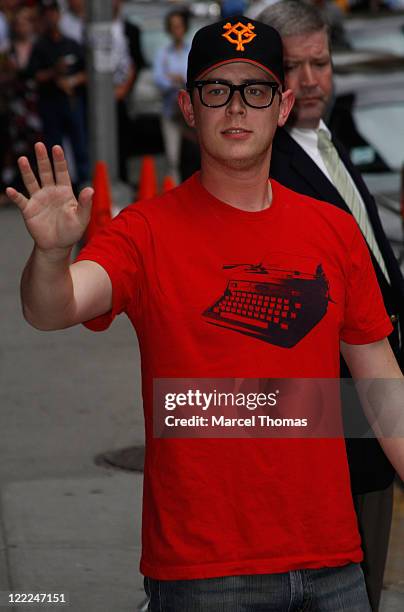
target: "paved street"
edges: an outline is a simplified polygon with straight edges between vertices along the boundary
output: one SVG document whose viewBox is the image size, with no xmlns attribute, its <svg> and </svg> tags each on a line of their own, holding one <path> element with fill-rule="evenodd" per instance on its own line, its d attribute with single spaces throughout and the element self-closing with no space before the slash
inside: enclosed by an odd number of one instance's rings
<svg viewBox="0 0 404 612">
<path fill-rule="evenodd" d="M 0 278 L 2 313 L 0 328 L 0 446 L 1 450 L 0 473 L 1 512 L 0 519 L 0 590 L 51 591 L 68 593 L 74 612 L 107 612 L 133 610 L 143 598 L 142 581 L 138 571 L 142 476 L 95 466 L 94 457 L 102 452 L 144 442 L 139 377 L 139 357 L 134 333 L 125 317 L 118 318 L 111 331 L 96 335 L 82 328 L 44 334 L 31 328 L 22 319 L 18 298 L 20 272 L 32 247 L 17 209 L 0 209 L 2 271 Z"/>
<path fill-rule="evenodd" d="M 110 330 L 101 334 L 91 333 L 82 327 L 61 332 L 39 332 L 27 326 L 21 315 L 18 296 L 20 274 L 32 246 L 18 211 L 11 208 L 0 209 L 1 243 L 1 261 L 0 288 L 2 314 L 0 326 L 0 449 L 0 590 L 66 593 L 73 612 L 133 612 L 143 599 L 142 580 L 138 572 L 142 478 L 140 474 L 117 471 L 96 465 L 93 457 L 105 451 L 143 443 L 143 434 L 139 373 L 139 356 L 134 333 L 125 317 L 119 317 Z M 396 612 L 404 610 L 404 503 L 398 496 L 387 585 L 381 612 Z M 397 218 L 391 220 L 396 231 Z M 27 606 L 13 609 L 27 610 Z"/>
</svg>

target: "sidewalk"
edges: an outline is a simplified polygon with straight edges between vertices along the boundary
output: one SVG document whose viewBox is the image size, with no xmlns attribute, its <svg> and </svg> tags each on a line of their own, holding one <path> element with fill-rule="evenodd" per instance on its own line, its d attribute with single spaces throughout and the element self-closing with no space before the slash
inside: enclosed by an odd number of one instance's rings
<svg viewBox="0 0 404 612">
<path fill-rule="evenodd" d="M 47 592 L 67 593 L 71 606 L 21 606 L 12 608 L 24 612 L 29 609 L 70 610 L 74 612 L 134 612 L 144 597 L 142 578 L 139 573 L 142 474 L 118 472 L 96 465 L 94 459 L 99 453 L 143 443 L 143 433 L 139 372 L 139 355 L 133 330 L 125 317 L 119 317 L 110 330 L 101 334 L 94 334 L 81 328 L 52 333 L 37 332 L 23 322 L 18 299 L 20 271 L 30 252 L 31 244 L 16 209 L 0 210 L 2 233 L 0 248 L 3 273 L 0 277 L 2 301 L 0 369 L 0 445 L 2 459 L 0 463 L 0 591 Z M 401 612 L 404 608 L 404 503 L 395 520 L 387 587 L 381 612 Z"/>
<path fill-rule="evenodd" d="M 69 609 L 75 612 L 104 611 L 135 611 L 137 606 L 144 598 L 142 578 L 138 572 L 140 532 L 140 506 L 142 483 L 141 475 L 113 473 L 93 478 L 75 478 L 51 479 L 12 483 L 4 487 L 1 496 L 3 518 L 7 543 L 9 569 L 14 591 L 64 593 L 69 603 Z M 65 606 L 49 606 L 50 609 L 61 609 Z M 32 606 L 20 607 L 24 611 Z"/>
<path fill-rule="evenodd" d="M 96 456 L 106 451 L 143 443 L 144 435 L 141 405 L 139 355 L 134 333 L 126 317 L 119 317 L 111 330 L 102 334 L 94 334 L 81 327 L 65 331 L 45 333 L 34 330 L 23 321 L 19 304 L 19 280 L 23 266 L 32 247 L 17 209 L 7 208 L 0 211 L 2 234 L 0 249 L 3 272 L 0 276 L 0 291 L 2 298 L 2 315 L 0 323 L 0 449 L 0 591 L 49 592 L 67 593 L 71 606 L 14 606 L 13 610 L 43 609 L 54 610 L 67 609 L 77 612 L 133 612 L 145 596 L 139 571 L 142 474 L 122 472 L 98 466 L 93 462 Z"/>
</svg>

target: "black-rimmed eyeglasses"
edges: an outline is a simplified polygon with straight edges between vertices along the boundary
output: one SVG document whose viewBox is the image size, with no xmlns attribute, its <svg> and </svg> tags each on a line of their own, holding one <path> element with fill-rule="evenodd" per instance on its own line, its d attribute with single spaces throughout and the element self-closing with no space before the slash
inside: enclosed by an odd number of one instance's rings
<svg viewBox="0 0 404 612">
<path fill-rule="evenodd" d="M 229 103 L 235 91 L 239 91 L 242 99 L 247 106 L 260 109 L 271 106 L 276 93 L 279 89 L 279 84 L 275 82 L 265 81 L 250 81 L 241 85 L 237 85 L 221 80 L 201 80 L 192 82 L 191 90 L 193 86 L 198 90 L 201 103 L 205 106 L 215 108 L 223 106 Z"/>
</svg>

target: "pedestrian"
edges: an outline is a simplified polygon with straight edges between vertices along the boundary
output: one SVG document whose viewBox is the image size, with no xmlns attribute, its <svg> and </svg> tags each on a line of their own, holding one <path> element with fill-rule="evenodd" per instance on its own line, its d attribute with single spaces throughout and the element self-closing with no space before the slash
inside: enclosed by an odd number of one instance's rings
<svg viewBox="0 0 404 612">
<path fill-rule="evenodd" d="M 23 188 L 18 172 L 17 161 L 18 157 L 25 155 L 33 159 L 33 151 L 34 143 L 42 138 L 42 126 L 38 111 L 38 100 L 36 84 L 28 73 L 29 60 L 37 37 L 36 24 L 36 12 L 30 7 L 22 6 L 16 10 L 10 25 L 11 39 L 9 56 L 12 78 L 9 85 L 10 101 L 10 123 L 9 127 L 12 146 L 12 153 L 11 160 L 15 183 L 11 179 L 8 183 L 19 189 Z"/>
<path fill-rule="evenodd" d="M 67 5 L 62 13 L 60 21 L 60 30 L 62 34 L 68 38 L 75 40 L 80 45 L 84 44 L 85 40 L 85 4 L 84 0 L 68 0 Z"/>
<path fill-rule="evenodd" d="M 72 39 L 66 37 L 61 33 L 59 25 L 61 16 L 59 5 L 55 0 L 41 0 L 40 10 L 44 32 L 38 39 L 33 48 L 28 71 L 34 78 L 38 86 L 38 110 L 41 118 L 44 138 L 49 151 L 56 144 L 62 144 L 64 138 L 68 138 L 71 144 L 76 168 L 77 183 L 80 187 L 89 180 L 89 167 L 87 133 L 85 85 L 86 81 L 84 48 Z"/>
<path fill-rule="evenodd" d="M 177 184 L 180 180 L 179 170 L 182 130 L 183 126 L 177 103 L 177 94 L 180 88 L 185 87 L 187 60 L 190 47 L 185 38 L 189 27 L 189 14 L 187 10 L 177 8 L 169 12 L 165 18 L 165 28 L 171 39 L 168 45 L 158 50 L 153 67 L 154 80 L 161 93 L 163 102 L 161 121 L 161 127 L 168 166 L 168 172 Z"/>
<path fill-rule="evenodd" d="M 317 199 L 319 207 L 325 201 L 351 213 L 357 222 L 366 240 L 386 309 L 395 328 L 389 339 L 401 368 L 404 364 L 403 346 L 399 339 L 404 337 L 404 280 L 381 223 L 375 202 L 358 172 L 350 161 L 348 153 L 326 126 L 323 119 L 329 107 L 333 89 L 333 74 L 328 24 L 320 11 L 313 6 L 294 0 L 282 0 L 261 13 L 260 19 L 278 30 L 282 38 L 284 50 L 285 83 L 294 93 L 296 100 L 286 125 L 277 131 L 272 148 L 271 176 L 294 190 Z M 352 490 L 359 523 L 365 557 L 362 565 L 373 610 L 378 610 L 383 583 L 383 576 L 387 555 L 392 514 L 394 468 L 389 463 L 376 439 L 362 439 L 348 438 L 346 442 L 350 469 Z M 325 139 L 334 156 L 331 169 L 327 154 L 323 153 L 321 137 Z M 343 359 L 341 365 L 342 376 L 351 376 Z M 362 413 L 358 396 L 355 407 L 358 414 Z M 347 407 L 347 421 L 352 410 L 352 399 Z"/>
<path fill-rule="evenodd" d="M 131 152 L 130 148 L 131 124 L 127 106 L 135 79 L 136 70 L 134 61 L 130 54 L 129 41 L 125 31 L 125 26 L 121 14 L 121 0 L 113 0 L 112 5 L 112 25 L 111 54 L 112 74 L 116 107 L 118 146 L 118 162 L 119 178 L 124 182 L 128 182 L 127 162 Z M 68 9 L 62 15 L 60 23 L 61 32 L 67 37 L 73 39 L 81 45 L 85 45 L 86 8 L 84 0 L 69 0 Z"/>
<path fill-rule="evenodd" d="M 112 53 L 113 73 L 114 95 L 116 103 L 118 135 L 119 171 L 119 178 L 124 182 L 128 182 L 128 170 L 127 163 L 131 153 L 131 121 L 128 108 L 130 95 L 135 81 L 136 67 L 130 54 L 129 41 L 125 32 L 125 24 L 121 14 L 122 0 L 114 0 L 112 5 L 113 11 L 112 34 Z"/>
<path fill-rule="evenodd" d="M 274 28 L 239 16 L 206 26 L 195 34 L 188 61 L 187 87 L 179 92 L 178 101 L 186 123 L 197 130 L 201 151 L 201 171 L 167 194 L 129 206 L 86 246 L 75 263 L 69 262 L 73 245 L 82 237 L 89 219 L 92 190 L 86 187 L 75 202 L 62 149 L 54 146 L 51 162 L 42 143 L 35 145 L 40 175 L 35 176 L 25 157 L 18 162 L 29 197 L 8 188 L 8 196 L 18 205 L 36 245 L 22 276 L 22 302 L 25 319 L 41 330 L 61 329 L 80 323 L 95 331 L 106 329 L 118 313 L 125 312 L 135 327 L 141 350 L 146 439 L 141 570 L 150 600 L 149 609 L 176 612 L 258 610 L 278 612 L 296 610 L 365 612 L 369 607 L 360 561 L 362 557 L 343 438 L 261 438 L 254 436 L 180 436 L 181 422 L 170 437 L 157 435 L 166 410 L 173 410 L 171 393 L 165 396 L 169 404 L 152 406 L 159 386 L 187 388 L 188 379 L 227 380 L 232 379 L 339 378 L 339 343 L 353 374 L 359 378 L 402 378 L 386 338 L 391 330 L 365 244 L 351 215 L 329 204 L 320 208 L 316 202 L 268 179 L 273 137 L 278 126 L 285 124 L 293 104 L 293 92 L 284 88 L 282 41 Z M 383 437 L 383 446 L 400 474 L 404 475 L 403 439 Z M 390 410 L 403 408 L 387 384 L 381 397 Z M 185 410 L 196 417 L 197 407 L 189 401 Z M 329 407 L 324 406 L 326 420 L 332 416 Z"/>
</svg>

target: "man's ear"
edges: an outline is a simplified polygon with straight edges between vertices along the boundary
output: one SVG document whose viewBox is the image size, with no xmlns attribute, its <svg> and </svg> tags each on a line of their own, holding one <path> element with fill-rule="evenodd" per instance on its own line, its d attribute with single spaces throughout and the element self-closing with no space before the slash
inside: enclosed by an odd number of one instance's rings
<svg viewBox="0 0 404 612">
<path fill-rule="evenodd" d="M 190 94 L 189 92 L 181 88 L 178 93 L 178 99 L 177 97 L 178 104 L 180 108 L 185 121 L 189 127 L 195 127 L 195 121 L 194 110 Z"/>
<path fill-rule="evenodd" d="M 291 89 L 287 89 L 286 91 L 281 94 L 280 111 L 279 109 L 278 126 L 280 127 L 284 126 L 286 122 L 291 111 L 295 101 L 295 97 L 293 92 Z"/>
</svg>

